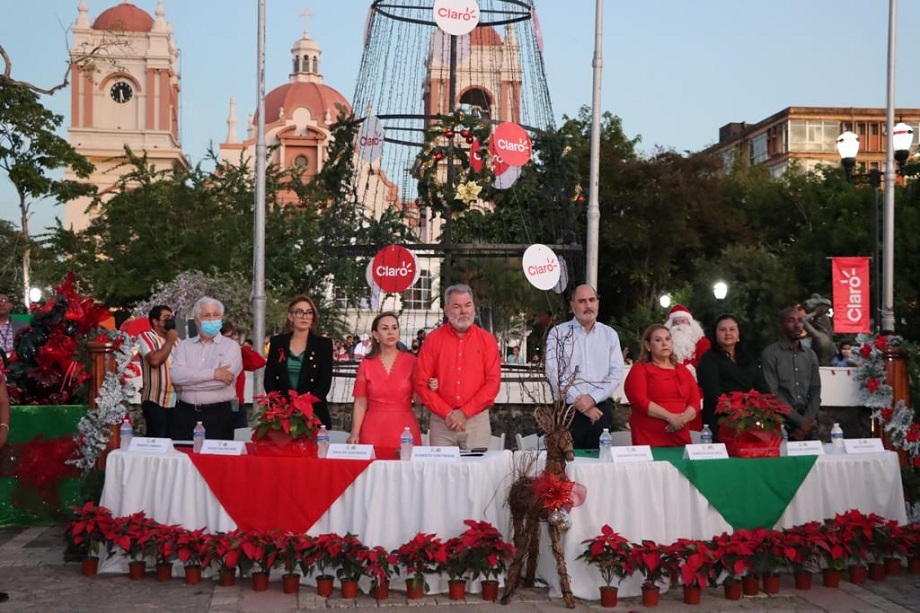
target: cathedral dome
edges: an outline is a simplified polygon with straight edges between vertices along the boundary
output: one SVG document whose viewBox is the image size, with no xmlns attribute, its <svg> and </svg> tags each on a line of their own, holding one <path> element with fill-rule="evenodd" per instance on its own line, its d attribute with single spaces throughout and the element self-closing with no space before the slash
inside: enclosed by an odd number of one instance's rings
<svg viewBox="0 0 920 613">
<path fill-rule="evenodd" d="M 133 32 L 151 32 L 155 21 L 151 15 L 134 5 L 126 2 L 117 5 L 102 12 L 93 23 L 92 28 L 98 30 Z"/>
<path fill-rule="evenodd" d="M 281 108 L 288 119 L 296 108 L 305 107 L 310 111 L 312 117 L 322 124 L 326 123 L 325 119 L 328 111 L 330 118 L 329 123 L 334 123 L 338 118 L 340 112 L 336 105 L 344 106 L 346 113 L 351 113 L 350 103 L 335 89 L 321 83 L 311 82 L 291 82 L 273 89 L 266 96 L 265 102 L 266 124 L 279 120 Z"/>
</svg>

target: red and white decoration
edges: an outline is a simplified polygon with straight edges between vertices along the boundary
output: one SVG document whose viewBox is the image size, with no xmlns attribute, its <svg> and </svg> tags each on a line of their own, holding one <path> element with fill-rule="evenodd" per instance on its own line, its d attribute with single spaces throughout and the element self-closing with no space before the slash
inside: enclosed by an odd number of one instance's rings
<svg viewBox="0 0 920 613">
<path fill-rule="evenodd" d="M 371 288 L 377 287 L 385 293 L 399 293 L 412 287 L 419 278 L 420 272 L 417 259 L 413 252 L 406 248 L 398 245 L 388 245 L 377 252 L 370 265 L 370 281 L 374 282 Z"/>
<path fill-rule="evenodd" d="M 549 290 L 556 286 L 561 274 L 561 267 L 558 257 L 549 247 L 541 244 L 533 244 L 527 248 L 522 259 L 522 264 L 525 276 L 532 285 L 541 290 Z"/>
<path fill-rule="evenodd" d="M 521 174 L 521 169 L 530 159 L 532 151 L 532 142 L 525 129 L 513 122 L 504 122 L 497 127 L 490 140 L 489 148 L 492 159 L 492 168 L 495 179 L 494 186 L 499 189 L 507 189 L 515 183 Z"/>
<path fill-rule="evenodd" d="M 381 158 L 384 142 L 384 127 L 382 121 L 377 117 L 373 115 L 368 115 L 362 123 L 357 135 L 359 155 L 368 163 L 373 163 Z"/>
<path fill-rule="evenodd" d="M 832 259 L 832 264 L 834 323 L 834 332 L 843 334 L 866 333 L 870 331 L 871 310 L 870 293 L 870 269 L 868 257 L 837 257 Z"/>
<path fill-rule="evenodd" d="M 477 26 L 480 20 L 480 10 L 476 0 L 436 0 L 433 7 L 434 19 L 439 28 L 450 35 L 461 36 L 470 32 Z"/>
</svg>

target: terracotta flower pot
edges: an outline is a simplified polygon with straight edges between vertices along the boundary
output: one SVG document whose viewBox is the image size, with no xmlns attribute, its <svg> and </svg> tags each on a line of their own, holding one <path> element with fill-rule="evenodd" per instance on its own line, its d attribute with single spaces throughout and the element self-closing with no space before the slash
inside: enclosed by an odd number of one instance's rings
<svg viewBox="0 0 920 613">
<path fill-rule="evenodd" d="M 609 608 L 617 607 L 618 589 L 619 588 L 611 586 L 603 586 L 599 588 L 600 592 L 600 603 L 602 607 Z"/>
<path fill-rule="evenodd" d="M 496 580 L 485 580 L 481 582 L 482 590 L 482 600 L 493 602 L 498 600 L 499 588 L 499 582 Z"/>
<path fill-rule="evenodd" d="M 652 587 L 648 587 L 642 586 L 642 602 L 643 606 L 652 607 L 658 606 L 660 595 L 660 588 L 656 586 Z"/>
<path fill-rule="evenodd" d="M 876 581 L 880 581 L 884 580 L 886 575 L 885 570 L 884 564 L 878 562 L 868 563 L 868 576 L 871 580 Z"/>
<path fill-rule="evenodd" d="M 700 604 L 701 598 L 701 590 L 700 586 L 692 585 L 683 585 L 683 603 L 693 605 Z"/>
<path fill-rule="evenodd" d="M 345 599 L 355 599 L 357 596 L 358 588 L 358 584 L 357 580 L 351 579 L 342 579 L 340 587 L 342 597 Z"/>
<path fill-rule="evenodd" d="M 372 597 L 376 600 L 384 600 L 388 599 L 389 595 L 389 581 L 383 581 L 374 587 L 372 591 Z"/>
<path fill-rule="evenodd" d="M 142 580 L 144 577 L 146 569 L 146 561 L 140 560 L 142 561 L 133 561 L 129 562 L 129 578 L 132 580 Z"/>
<path fill-rule="evenodd" d="M 84 576 L 95 576 L 98 572 L 98 567 L 99 561 L 98 557 L 89 557 L 82 560 L 81 571 Z"/>
<path fill-rule="evenodd" d="M 252 587 L 253 591 L 267 591 L 269 587 L 269 574 L 263 571 L 261 572 L 251 572 Z"/>
<path fill-rule="evenodd" d="M 767 594 L 775 594 L 779 592 L 780 586 L 780 579 L 778 574 L 766 574 L 762 578 L 763 591 Z"/>
<path fill-rule="evenodd" d="M 201 581 L 201 574 L 202 570 L 200 565 L 194 564 L 185 566 L 184 570 L 185 572 L 185 583 L 188 585 L 198 585 Z"/>
<path fill-rule="evenodd" d="M 740 600 L 742 595 L 742 586 L 740 582 L 736 581 L 722 583 L 723 585 L 724 595 L 726 600 Z"/>
<path fill-rule="evenodd" d="M 165 563 L 158 563 L 156 566 L 156 580 L 159 582 L 166 582 L 171 580 L 172 576 L 172 564 L 167 562 Z"/>
<path fill-rule="evenodd" d="M 801 571 L 796 571 L 794 574 L 795 589 L 800 590 L 810 590 L 812 586 L 812 573 Z"/>
<path fill-rule="evenodd" d="M 236 568 L 234 567 L 232 568 L 221 568 L 219 572 L 219 585 L 223 587 L 227 587 L 234 586 L 236 582 Z"/>
<path fill-rule="evenodd" d="M 300 584 L 300 575 L 295 573 L 290 573 L 282 575 L 282 589 L 284 594 L 294 594 L 299 592 Z"/>
<path fill-rule="evenodd" d="M 836 569 L 828 568 L 822 570 L 822 581 L 824 587 L 833 588 L 838 588 L 840 581 L 840 571 Z"/>
<path fill-rule="evenodd" d="M 424 596 L 424 581 L 414 579 L 406 579 L 406 586 L 407 598 L 411 600 L 420 599 Z"/>
<path fill-rule="evenodd" d="M 908 559 L 908 570 L 910 574 L 920 574 L 920 557 L 913 557 Z"/>
<path fill-rule="evenodd" d="M 863 565 L 854 565 L 856 564 L 848 566 L 849 578 L 850 582 L 854 584 L 862 584 L 867 581 L 868 573 L 867 567 Z"/>
<path fill-rule="evenodd" d="M 466 590 L 466 581 L 461 579 L 456 579 L 448 581 L 449 593 L 449 599 L 457 601 L 465 600 Z"/>
<path fill-rule="evenodd" d="M 746 575 L 741 579 L 743 595 L 754 596 L 759 593 L 759 577 L 755 575 Z"/>
<path fill-rule="evenodd" d="M 334 577 L 327 575 L 316 577 L 316 588 L 317 594 L 324 597 L 328 597 L 332 595 L 334 590 Z"/>
<path fill-rule="evenodd" d="M 900 558 L 892 557 L 887 557 L 884 561 L 884 567 L 886 575 L 893 576 L 900 575 L 902 566 Z"/>
</svg>

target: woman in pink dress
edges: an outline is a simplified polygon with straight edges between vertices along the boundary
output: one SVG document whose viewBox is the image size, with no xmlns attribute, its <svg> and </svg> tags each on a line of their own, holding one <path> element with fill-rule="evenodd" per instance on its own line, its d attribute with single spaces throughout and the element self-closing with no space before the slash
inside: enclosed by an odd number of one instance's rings
<svg viewBox="0 0 920 613">
<path fill-rule="evenodd" d="M 657 324 L 648 327 L 643 335 L 641 355 L 631 368 L 624 384 L 624 390 L 631 407 L 630 423 L 633 445 L 682 446 L 691 443 L 688 426 L 700 413 L 700 391 L 693 376 L 685 366 L 678 363 L 672 349 L 670 331 L 663 325 Z"/>
<path fill-rule="evenodd" d="M 394 313 L 381 313 L 372 322 L 372 347 L 358 367 L 354 389 L 354 409 L 351 433 L 347 443 L 369 444 L 381 447 L 398 448 L 401 433 L 407 425 L 412 432 L 415 445 L 421 445 L 421 435 L 419 425 L 412 407 L 413 389 L 412 384 L 416 360 L 410 353 L 400 351 L 397 347 L 399 340 L 399 321 Z"/>
</svg>

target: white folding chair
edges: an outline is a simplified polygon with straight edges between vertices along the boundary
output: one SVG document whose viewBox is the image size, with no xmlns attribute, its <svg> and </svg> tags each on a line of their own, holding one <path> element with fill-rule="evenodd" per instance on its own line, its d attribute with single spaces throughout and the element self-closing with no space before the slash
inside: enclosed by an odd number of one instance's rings
<svg viewBox="0 0 920 613">
<path fill-rule="evenodd" d="M 249 427 L 245 427 L 241 428 L 234 428 L 234 441 L 250 441 L 252 438 L 253 428 Z"/>
<path fill-rule="evenodd" d="M 632 446 L 632 436 L 631 431 L 625 430 L 627 431 L 618 431 L 612 432 L 613 446 Z"/>
<path fill-rule="evenodd" d="M 429 433 L 427 432 L 423 432 L 422 434 L 421 432 L 421 437 L 422 445 L 424 446 L 428 446 L 429 444 Z"/>
<path fill-rule="evenodd" d="M 516 435 L 517 449 L 523 451 L 534 451 L 546 446 L 541 443 L 543 443 L 542 438 L 536 434 L 532 434 L 525 436 L 518 434 Z"/>
<path fill-rule="evenodd" d="M 489 450 L 505 450 L 505 433 L 503 433 L 499 436 L 492 435 L 489 446 Z"/>
<path fill-rule="evenodd" d="M 345 431 L 329 430 L 330 443 L 335 443 L 337 444 L 346 443 L 351 433 Z"/>
<path fill-rule="evenodd" d="M 699 431 L 695 431 L 691 430 L 690 433 L 691 443 L 694 444 L 700 444 L 701 440 L 701 434 Z"/>
</svg>

